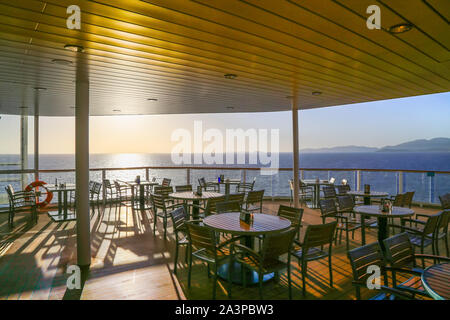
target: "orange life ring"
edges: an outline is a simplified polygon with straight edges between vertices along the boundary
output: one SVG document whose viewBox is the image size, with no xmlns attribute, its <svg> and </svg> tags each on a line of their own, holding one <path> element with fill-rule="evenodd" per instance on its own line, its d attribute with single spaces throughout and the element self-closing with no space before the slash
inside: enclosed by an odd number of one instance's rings
<svg viewBox="0 0 450 320">
<path fill-rule="evenodd" d="M 25 189 L 25 191 L 31 191 L 35 188 L 37 188 L 41 187 L 45 189 L 47 193 L 45 200 L 36 202 L 36 205 L 40 207 L 44 207 L 48 205 L 51 201 L 53 198 L 53 193 L 46 188 L 45 185 L 47 184 L 46 182 L 37 180 L 38 181 L 34 181 L 28 185 Z"/>
</svg>

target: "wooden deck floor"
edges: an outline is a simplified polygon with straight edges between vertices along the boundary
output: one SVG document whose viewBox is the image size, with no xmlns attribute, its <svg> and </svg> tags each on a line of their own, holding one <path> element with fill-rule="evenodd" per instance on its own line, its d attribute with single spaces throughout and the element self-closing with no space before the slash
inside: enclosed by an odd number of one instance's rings
<svg viewBox="0 0 450 320">
<path fill-rule="evenodd" d="M 30 227 L 27 216 L 17 216 L 14 230 L 8 230 L 6 214 L 0 215 L 0 299 L 211 299 L 212 280 L 207 277 L 206 266 L 199 263 L 194 265 L 192 287 L 187 289 L 187 267 L 180 261 L 177 276 L 172 274 L 174 245 L 173 237 L 164 242 L 161 227 L 154 236 L 152 229 L 153 221 L 150 212 L 136 212 L 126 207 L 107 206 L 103 211 L 94 213 L 91 220 L 92 238 L 92 263 L 82 291 L 67 290 L 66 281 L 69 275 L 65 273 L 68 266 L 76 263 L 76 239 L 75 222 L 53 223 L 44 212 L 40 214 L 38 224 Z M 328 268 L 325 260 L 310 263 L 308 268 L 307 289 L 307 297 L 302 297 L 301 292 L 298 264 L 293 260 L 293 299 L 354 299 L 354 291 L 351 285 L 351 272 L 343 242 L 333 248 L 333 266 L 334 288 L 328 286 Z M 264 284 L 264 299 L 287 299 L 286 277 L 282 274 L 279 282 L 271 281 Z M 243 288 L 237 285 L 233 287 L 233 299 L 258 299 L 258 292 L 256 287 Z M 321 223 L 318 210 L 305 209 L 304 225 Z M 266 201 L 263 210 L 268 213 L 276 213 L 281 202 Z M 217 299 L 226 299 L 225 283 L 220 281 L 217 292 Z M 360 235 L 358 231 L 350 244 L 351 248 L 360 247 Z M 376 240 L 376 230 L 368 232 L 367 243 Z M 416 212 L 433 213 L 438 210 L 415 208 Z"/>
</svg>

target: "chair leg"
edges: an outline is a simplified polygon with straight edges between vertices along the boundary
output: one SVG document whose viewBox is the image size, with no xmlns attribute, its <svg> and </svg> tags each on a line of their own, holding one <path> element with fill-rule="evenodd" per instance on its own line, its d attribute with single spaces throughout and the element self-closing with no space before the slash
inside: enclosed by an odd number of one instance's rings
<svg viewBox="0 0 450 320">
<path fill-rule="evenodd" d="M 232 284 L 232 274 L 234 266 L 233 259 L 234 258 L 230 255 L 229 261 L 228 276 L 228 298 L 231 299 L 232 295 L 231 296 Z"/>
<path fill-rule="evenodd" d="M 306 294 L 306 285 L 307 267 L 307 262 L 306 260 L 302 260 L 302 271 L 301 269 L 302 277 L 302 293 L 304 297 Z"/>
<path fill-rule="evenodd" d="M 154 219 L 153 230 L 154 236 L 157 234 L 155 233 L 156 231 L 157 217 L 156 210 L 154 214 Z"/>
<path fill-rule="evenodd" d="M 190 246 L 189 251 L 189 258 L 188 275 L 188 288 L 192 287 L 191 286 L 191 277 L 192 261 L 192 249 Z"/>
<path fill-rule="evenodd" d="M 167 218 L 165 214 L 164 213 L 163 221 L 164 237 L 164 239 L 166 239 L 167 225 Z"/>
<path fill-rule="evenodd" d="M 289 300 L 292 300 L 292 293 L 291 276 L 291 268 L 290 259 L 288 259 L 287 275 L 288 277 L 288 288 Z"/>
<path fill-rule="evenodd" d="M 217 266 L 215 263 L 214 267 L 214 271 L 213 286 L 213 295 L 212 299 L 215 300 L 216 300 L 216 294 L 217 280 L 218 276 L 217 278 Z"/>
<path fill-rule="evenodd" d="M 332 267 L 332 257 L 330 252 L 329 257 L 329 271 L 330 283 L 330 287 L 333 287 L 333 282 Z"/>
<path fill-rule="evenodd" d="M 263 275 L 260 273 L 258 273 L 258 277 L 259 289 L 259 296 L 260 300 L 263 300 L 262 286 L 263 280 Z"/>
<path fill-rule="evenodd" d="M 444 238 L 443 238 L 445 241 L 446 253 L 448 254 L 445 256 L 450 257 L 449 246 L 447 234 L 446 234 Z"/>
<path fill-rule="evenodd" d="M 349 238 L 349 234 L 348 227 L 346 227 L 346 250 L 349 251 L 349 240 L 350 240 Z"/>
<path fill-rule="evenodd" d="M 177 242 L 175 250 L 174 266 L 174 274 L 178 273 L 177 272 L 177 262 L 178 260 L 179 246 Z"/>
</svg>

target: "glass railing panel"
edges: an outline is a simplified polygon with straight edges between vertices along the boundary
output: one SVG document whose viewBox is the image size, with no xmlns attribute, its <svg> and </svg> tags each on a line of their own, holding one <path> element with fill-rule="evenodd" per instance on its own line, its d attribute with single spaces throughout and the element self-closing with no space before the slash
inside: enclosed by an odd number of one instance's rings
<svg viewBox="0 0 450 320">
<path fill-rule="evenodd" d="M 443 174 L 436 173 L 435 176 L 434 181 L 435 185 L 434 196 L 432 199 L 433 204 L 434 203 L 440 203 L 439 196 L 450 192 L 450 174 L 441 173 Z"/>
<path fill-rule="evenodd" d="M 409 192 L 414 191 L 415 193 L 413 199 L 414 202 L 429 202 L 429 178 L 426 173 L 404 172 L 403 175 L 403 192 Z"/>
<path fill-rule="evenodd" d="M 369 184 L 371 187 L 371 191 L 387 192 L 390 195 L 396 195 L 398 191 L 397 188 L 398 174 L 397 172 L 381 171 L 361 171 L 361 190 L 363 190 L 365 184 Z"/>
<path fill-rule="evenodd" d="M 252 182 L 255 177 L 256 179 L 254 189 L 255 190 L 265 190 L 264 195 L 265 197 L 270 196 L 274 196 L 274 188 L 273 184 L 274 178 L 275 175 L 271 175 L 261 174 L 261 172 L 258 168 L 258 170 L 247 170 L 246 177 L 246 181 L 248 182 Z"/>
<path fill-rule="evenodd" d="M 198 179 L 204 177 L 207 182 L 218 181 L 218 177 L 223 173 L 225 180 L 226 178 L 233 179 L 239 179 L 243 182 L 243 171 L 237 168 L 235 169 L 196 169 L 190 169 L 191 175 L 191 183 L 195 189 L 198 185 Z M 231 186 L 231 192 L 235 192 L 235 186 Z M 247 183 L 249 181 L 247 175 Z"/>
<path fill-rule="evenodd" d="M 328 180 L 328 171 L 324 170 L 323 171 L 319 170 L 309 170 L 305 169 L 304 172 L 304 179 L 317 179 L 317 178 L 321 180 Z"/>
<path fill-rule="evenodd" d="M 149 169 L 149 177 L 150 181 L 154 176 L 157 180 L 157 182 L 161 182 L 163 178 L 171 179 L 171 186 L 184 185 L 187 183 L 187 169 L 179 168 L 181 169 Z M 145 179 L 145 174 L 144 177 Z"/>
<path fill-rule="evenodd" d="M 145 180 L 145 173 L 146 175 L 145 169 L 129 169 L 127 170 L 107 170 L 105 174 L 106 178 L 106 179 L 110 179 L 111 181 L 115 180 L 128 181 L 134 181 L 137 175 L 140 175 L 141 179 Z M 101 175 L 101 171 L 99 171 L 100 173 Z M 100 180 L 97 181 L 101 181 L 101 178 Z"/>
<path fill-rule="evenodd" d="M 352 188 L 353 191 L 355 184 L 356 186 L 356 180 L 355 171 L 336 171 L 330 170 L 329 172 L 328 170 L 328 175 L 327 180 L 330 180 L 331 178 L 335 178 L 335 185 L 337 185 L 341 184 L 343 179 L 347 180 L 347 184 Z"/>
<path fill-rule="evenodd" d="M 278 197 L 289 197 L 290 195 L 290 189 L 289 180 L 293 179 L 293 174 L 292 170 L 283 171 L 279 170 L 278 173 L 273 176 L 273 196 Z"/>
</svg>

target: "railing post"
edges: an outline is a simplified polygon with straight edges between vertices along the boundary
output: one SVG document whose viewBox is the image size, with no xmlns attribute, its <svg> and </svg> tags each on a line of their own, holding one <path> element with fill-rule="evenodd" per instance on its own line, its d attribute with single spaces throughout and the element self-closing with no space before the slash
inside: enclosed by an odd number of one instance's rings
<svg viewBox="0 0 450 320">
<path fill-rule="evenodd" d="M 146 181 L 149 181 L 149 168 L 146 168 L 145 171 Z"/>
<path fill-rule="evenodd" d="M 356 173 L 356 190 L 359 191 L 361 190 L 361 170 L 357 170 Z"/>
<path fill-rule="evenodd" d="M 190 175 L 190 168 L 187 168 L 186 171 L 186 180 L 187 184 L 186 182 L 187 185 L 191 184 L 190 181 L 191 180 Z"/>
<path fill-rule="evenodd" d="M 427 174 L 429 177 L 429 203 L 433 203 L 433 202 L 435 195 L 435 185 L 434 181 L 435 173 L 433 172 L 428 172 Z"/>
<path fill-rule="evenodd" d="M 398 180 L 397 193 L 401 193 L 400 194 L 404 192 L 404 173 L 401 171 L 399 171 L 398 174 Z"/>
<path fill-rule="evenodd" d="M 102 190 L 103 204 L 107 203 L 106 202 L 106 193 L 105 184 L 104 182 L 106 178 L 106 172 L 103 168 L 101 173 L 102 175 Z"/>
<path fill-rule="evenodd" d="M 246 169 L 243 169 L 243 183 L 246 183 Z"/>
</svg>

